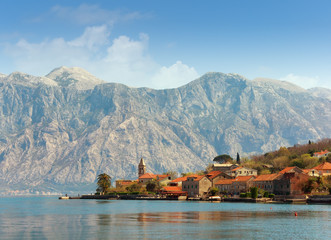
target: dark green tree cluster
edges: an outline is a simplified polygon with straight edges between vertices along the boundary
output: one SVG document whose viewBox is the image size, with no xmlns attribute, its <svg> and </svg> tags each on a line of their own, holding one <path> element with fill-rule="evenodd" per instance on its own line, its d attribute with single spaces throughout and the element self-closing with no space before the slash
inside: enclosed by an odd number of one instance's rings
<svg viewBox="0 0 331 240">
<path fill-rule="evenodd" d="M 220 163 L 232 162 L 233 160 L 234 159 L 230 156 L 226 154 L 222 154 L 224 155 L 220 155 L 214 158 L 213 161 Z"/>
<path fill-rule="evenodd" d="M 97 180 L 97 184 L 98 188 L 96 189 L 97 193 L 101 193 L 99 194 L 103 195 L 110 191 L 111 183 L 111 177 L 105 173 L 101 173 L 103 174 L 98 175 Z"/>
</svg>

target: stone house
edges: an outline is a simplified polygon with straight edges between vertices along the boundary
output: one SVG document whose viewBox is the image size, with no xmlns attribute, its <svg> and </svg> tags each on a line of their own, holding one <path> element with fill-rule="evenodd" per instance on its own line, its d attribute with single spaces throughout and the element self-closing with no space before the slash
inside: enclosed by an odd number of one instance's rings
<svg viewBox="0 0 331 240">
<path fill-rule="evenodd" d="M 235 180 L 233 179 L 222 179 L 220 180 L 215 183 L 215 187 L 217 187 L 218 188 L 220 193 L 232 193 L 233 191 L 232 186 L 232 182 Z"/>
<path fill-rule="evenodd" d="M 253 182 L 255 186 L 268 192 L 273 193 L 277 195 L 296 195 L 303 194 L 302 188 L 309 178 L 309 175 L 307 174 L 301 169 L 297 167 L 288 167 L 277 173 L 257 176 Z"/>
<path fill-rule="evenodd" d="M 215 163 L 212 167 L 213 171 L 220 171 L 225 173 L 230 174 L 231 170 L 236 168 L 240 166 L 239 165 L 230 163 L 225 163 L 221 164 Z"/>
<path fill-rule="evenodd" d="M 186 180 L 182 182 L 182 191 L 186 191 L 188 193 L 188 197 L 201 197 L 206 194 L 207 194 L 212 185 L 212 184 L 211 180 L 207 177 L 202 175 L 203 176 L 188 176 Z"/>
<path fill-rule="evenodd" d="M 238 195 L 241 193 L 246 193 L 246 192 L 250 191 L 250 189 L 253 185 L 253 181 L 256 177 L 252 175 L 250 176 L 239 176 L 234 179 L 232 183 L 232 193 Z"/>
<path fill-rule="evenodd" d="M 322 176 L 326 176 L 331 175 L 331 163 L 327 162 L 325 162 L 313 168 L 314 170 L 318 171 L 319 175 Z"/>
<path fill-rule="evenodd" d="M 256 177 L 253 181 L 253 186 L 261 189 L 270 193 L 273 193 L 274 191 L 274 180 L 277 178 L 278 174 L 274 173 L 276 174 L 270 174 L 260 175 Z"/>
<path fill-rule="evenodd" d="M 238 167 L 236 168 L 231 170 L 231 174 L 229 174 L 233 177 L 242 176 L 257 176 L 257 170 L 249 168 L 243 167 Z"/>
<path fill-rule="evenodd" d="M 274 181 L 274 193 L 277 195 L 299 195 L 304 193 L 302 189 L 305 183 L 308 182 L 309 176 L 308 174 L 295 172 L 286 172 L 284 173 L 279 175 Z"/>
<path fill-rule="evenodd" d="M 214 187 L 216 182 L 222 179 L 231 179 L 233 178 L 229 175 L 223 172 L 219 171 L 212 171 L 207 174 L 206 173 L 206 177 L 210 179 L 212 183 L 212 187 Z"/>
</svg>

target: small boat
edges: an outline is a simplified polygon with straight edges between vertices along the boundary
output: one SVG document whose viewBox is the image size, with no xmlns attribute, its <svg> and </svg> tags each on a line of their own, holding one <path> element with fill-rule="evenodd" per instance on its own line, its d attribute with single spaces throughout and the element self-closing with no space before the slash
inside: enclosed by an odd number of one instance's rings
<svg viewBox="0 0 331 240">
<path fill-rule="evenodd" d="M 60 200 L 64 200 L 69 199 L 69 196 L 63 196 L 59 197 Z"/>
<path fill-rule="evenodd" d="M 209 199 L 209 201 L 221 201 L 221 197 L 219 196 L 210 196 Z"/>
</svg>

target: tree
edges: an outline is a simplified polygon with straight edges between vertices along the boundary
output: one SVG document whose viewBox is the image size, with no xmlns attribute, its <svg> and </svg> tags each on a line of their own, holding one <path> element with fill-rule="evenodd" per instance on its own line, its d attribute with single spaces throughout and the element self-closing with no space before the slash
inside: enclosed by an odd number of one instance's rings
<svg viewBox="0 0 331 240">
<path fill-rule="evenodd" d="M 96 191 L 101 193 L 100 194 L 102 195 L 109 191 L 109 190 L 111 186 L 111 177 L 105 173 L 101 173 L 103 174 L 99 174 L 97 178 L 98 179 L 97 184 L 98 187 Z"/>
<path fill-rule="evenodd" d="M 126 190 L 131 193 L 134 192 L 138 192 L 142 191 L 142 186 L 137 183 L 133 183 L 135 184 L 131 184 L 130 186 L 126 187 Z"/>
<path fill-rule="evenodd" d="M 222 154 L 224 155 L 220 155 L 214 158 L 213 161 L 215 161 L 219 163 L 225 163 L 233 160 L 232 157 L 226 154 Z"/>
<path fill-rule="evenodd" d="M 162 174 L 165 175 L 169 175 L 170 176 L 172 180 L 177 178 L 178 177 L 178 173 L 175 171 L 168 171 Z"/>
<path fill-rule="evenodd" d="M 258 188 L 256 187 L 251 187 L 250 191 L 251 189 L 251 196 L 254 200 L 255 199 L 258 197 Z"/>
<path fill-rule="evenodd" d="M 237 154 L 236 163 L 240 165 L 241 162 L 239 153 L 237 151 Z"/>
<path fill-rule="evenodd" d="M 150 192 L 155 192 L 159 190 L 160 189 L 160 185 L 158 181 L 157 183 L 155 180 L 151 180 L 147 182 L 146 186 L 146 190 Z"/>
</svg>

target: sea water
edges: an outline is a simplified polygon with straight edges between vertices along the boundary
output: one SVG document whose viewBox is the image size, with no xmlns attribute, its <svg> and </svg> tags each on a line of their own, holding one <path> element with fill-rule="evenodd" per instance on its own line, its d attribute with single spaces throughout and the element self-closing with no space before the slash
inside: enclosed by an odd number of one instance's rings
<svg viewBox="0 0 331 240">
<path fill-rule="evenodd" d="M 60 200 L 55 197 L 17 197 L 13 198 L 0 198 L 0 239 L 331 239 L 331 205 L 310 205 L 276 204 L 232 203 L 176 201 L 121 200 Z"/>
</svg>

